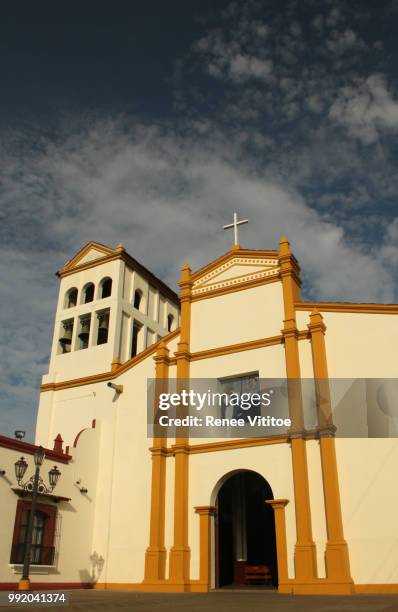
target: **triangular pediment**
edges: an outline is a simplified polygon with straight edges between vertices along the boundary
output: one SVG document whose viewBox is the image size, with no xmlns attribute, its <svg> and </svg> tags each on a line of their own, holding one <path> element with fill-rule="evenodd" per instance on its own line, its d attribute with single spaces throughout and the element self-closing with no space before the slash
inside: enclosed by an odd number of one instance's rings
<svg viewBox="0 0 398 612">
<path fill-rule="evenodd" d="M 72 269 L 76 267 L 95 260 L 100 259 L 115 253 L 115 250 L 99 243 L 91 242 L 86 245 L 70 260 L 63 266 L 63 271 Z"/>
<path fill-rule="evenodd" d="M 209 292 L 217 291 L 252 282 L 277 276 L 279 271 L 279 262 L 275 252 L 240 250 L 227 254 L 202 270 L 193 275 L 193 280 L 192 295 L 197 295 Z"/>
</svg>

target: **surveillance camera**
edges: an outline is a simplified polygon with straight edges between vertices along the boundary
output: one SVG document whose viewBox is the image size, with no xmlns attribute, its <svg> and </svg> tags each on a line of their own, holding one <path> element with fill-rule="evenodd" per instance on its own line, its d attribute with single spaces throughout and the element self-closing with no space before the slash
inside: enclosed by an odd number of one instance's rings
<svg viewBox="0 0 398 612">
<path fill-rule="evenodd" d="M 108 381 L 107 386 L 115 390 L 119 394 L 123 392 L 123 385 L 118 385 Z"/>
</svg>

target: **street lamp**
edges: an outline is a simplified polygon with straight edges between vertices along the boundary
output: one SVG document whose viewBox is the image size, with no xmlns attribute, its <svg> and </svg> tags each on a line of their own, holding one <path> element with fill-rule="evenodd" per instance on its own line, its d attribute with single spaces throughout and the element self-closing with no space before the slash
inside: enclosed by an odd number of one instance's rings
<svg viewBox="0 0 398 612">
<path fill-rule="evenodd" d="M 18 484 L 23 489 L 32 495 L 27 531 L 26 532 L 24 546 L 24 556 L 22 577 L 19 582 L 18 590 L 30 590 L 29 570 L 31 557 L 32 539 L 37 495 L 42 494 L 51 493 L 55 487 L 60 477 L 61 473 L 55 465 L 48 473 L 49 479 L 49 487 L 46 486 L 40 475 L 40 468 L 45 457 L 45 450 L 41 446 L 34 452 L 35 473 L 25 484 L 22 480 L 28 467 L 28 465 L 23 456 L 15 463 L 15 472 Z"/>
</svg>

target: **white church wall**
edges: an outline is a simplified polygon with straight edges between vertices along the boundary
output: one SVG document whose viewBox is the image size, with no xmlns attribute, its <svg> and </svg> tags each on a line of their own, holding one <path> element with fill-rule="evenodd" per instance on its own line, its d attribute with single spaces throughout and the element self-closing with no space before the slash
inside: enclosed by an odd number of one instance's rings
<svg viewBox="0 0 398 612">
<path fill-rule="evenodd" d="M 299 356 L 300 364 L 300 372 L 302 378 L 313 378 L 313 366 L 312 357 L 311 344 L 310 340 L 300 340 L 298 343 Z"/>
<path fill-rule="evenodd" d="M 225 355 L 192 361 L 190 366 L 191 378 L 217 378 L 231 376 L 237 376 L 255 372 L 259 372 L 259 378 L 281 378 L 286 376 L 285 355 L 284 348 L 281 344 L 272 346 L 233 353 Z"/>
<path fill-rule="evenodd" d="M 283 299 L 281 283 L 277 282 L 265 285 L 192 302 L 191 319 L 191 351 L 194 352 L 279 335 L 282 326 L 281 313 L 283 313 Z"/>
<path fill-rule="evenodd" d="M 398 582 L 398 531 L 392 527 L 396 524 L 398 512 L 398 489 L 395 485 L 396 481 L 398 458 L 398 441 L 394 439 L 337 439 L 336 444 L 344 532 L 349 548 L 352 576 L 356 584 L 389 584 Z"/>
<path fill-rule="evenodd" d="M 99 383 L 41 393 L 37 423 L 36 436 L 35 440 L 37 444 L 52 447 L 55 436 L 60 432 L 66 445 L 72 447 L 77 435 L 82 429 L 90 427 L 93 419 L 98 419 L 106 423 L 111 417 L 110 409 L 114 391 L 106 386 L 106 382 Z M 52 395 L 52 404 L 51 411 L 47 408 L 47 394 Z M 42 413 L 42 404 L 45 408 Z M 48 436 L 44 437 L 46 431 Z"/>
<path fill-rule="evenodd" d="M 36 422 L 35 443 L 43 446 L 44 447 L 52 447 L 53 440 L 51 440 L 51 425 L 54 397 L 54 391 L 47 391 L 49 392 L 39 394 L 39 403 Z"/>
<path fill-rule="evenodd" d="M 141 582 L 143 578 L 145 551 L 148 545 L 149 539 L 151 474 L 151 456 L 149 449 L 152 444 L 152 439 L 147 437 L 147 379 L 155 376 L 153 356 L 149 357 L 118 378 L 115 383 L 124 385 L 124 390 L 114 402 L 108 401 L 107 411 L 113 413 L 104 445 L 99 471 L 99 480 L 105 487 L 103 509 L 108 508 L 104 516 L 97 519 L 95 542 L 106 560 L 102 581 L 114 583 L 127 582 Z"/>
<path fill-rule="evenodd" d="M 301 311 L 297 310 L 295 314 L 296 314 L 296 321 L 298 330 L 302 331 L 308 329 L 307 326 L 309 324 L 310 320 L 310 315 L 311 311 L 310 310 L 306 311 Z"/>
<path fill-rule="evenodd" d="M 398 365 L 395 356 L 395 348 L 398 342 L 398 319 L 397 315 L 362 313 L 330 312 L 321 312 L 326 328 L 325 339 L 327 354 L 329 378 L 385 378 L 398 376 Z M 297 311 L 297 317 L 299 329 L 304 329 L 309 321 L 309 312 Z"/>
<path fill-rule="evenodd" d="M 92 555 L 96 552 L 92 545 L 94 517 L 97 506 L 96 500 L 97 486 L 97 469 L 99 450 L 100 428 L 96 429 L 90 428 L 80 434 L 77 446 L 71 452 L 73 458 L 67 470 L 60 466 L 63 476 L 69 476 L 69 482 L 61 485 L 61 478 L 57 489 L 72 499 L 69 503 L 60 505 L 60 512 L 62 519 L 60 523 L 59 558 L 58 570 L 64 582 L 91 582 L 98 579 L 98 567 L 94 564 Z M 80 493 L 79 486 L 87 487 L 87 494 Z M 53 575 L 51 581 L 59 582 L 59 575 Z M 77 481 L 81 481 L 81 485 L 76 485 Z"/>
<path fill-rule="evenodd" d="M 90 427 L 94 418 L 102 427 L 100 458 L 98 464 L 98 502 L 94 525 L 93 550 L 105 560 L 100 582 L 140 582 L 143 578 L 143 561 L 149 540 L 150 495 L 151 481 L 151 456 L 149 450 L 153 440 L 147 437 L 147 379 L 155 377 L 155 367 L 152 354 L 113 382 L 124 385 L 124 392 L 118 395 L 103 382 L 58 391 L 54 393 L 53 410 L 49 417 L 47 409 L 39 414 L 38 436 L 46 434 L 52 440 L 59 431 L 66 443 L 72 445 L 77 433 L 85 427 Z"/>
</svg>

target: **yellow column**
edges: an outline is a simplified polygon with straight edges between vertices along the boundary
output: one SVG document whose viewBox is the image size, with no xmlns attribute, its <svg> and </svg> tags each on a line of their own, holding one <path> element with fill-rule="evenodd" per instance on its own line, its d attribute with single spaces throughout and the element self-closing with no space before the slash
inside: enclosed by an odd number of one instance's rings
<svg viewBox="0 0 398 612">
<path fill-rule="evenodd" d="M 163 438 L 154 438 L 151 450 L 152 454 L 152 474 L 151 497 L 150 536 L 150 542 L 145 554 L 145 575 L 144 582 L 151 582 L 165 579 L 166 549 L 164 545 L 165 529 L 165 499 L 166 477 L 167 439 Z M 156 371 L 155 405 L 153 410 L 157 411 L 158 401 L 159 394 L 167 391 L 167 384 L 169 364 L 169 351 L 165 343 L 161 342 L 159 346 L 155 357 Z"/>
<path fill-rule="evenodd" d="M 294 302 L 300 298 L 300 291 L 299 266 L 290 249 L 289 243 L 286 237 L 282 237 L 280 241 L 279 262 L 283 290 L 285 319 L 282 331 L 285 343 L 285 356 L 288 385 L 289 408 L 292 421 L 291 446 L 295 501 L 296 530 L 297 536 L 294 559 L 295 563 L 295 576 L 298 581 L 310 581 L 317 577 L 316 550 L 312 534 L 306 443 L 304 438 L 298 343 L 298 332 L 296 322 Z"/>
<path fill-rule="evenodd" d="M 169 568 L 169 577 L 171 582 L 180 585 L 182 589 L 189 582 L 190 570 L 190 549 L 188 543 L 188 503 L 189 481 L 189 451 L 188 440 L 183 430 L 181 431 L 173 448 L 175 460 L 175 485 L 174 508 L 174 543 L 170 551 Z M 191 287 L 192 289 L 191 271 L 187 263 L 182 269 L 182 275 L 179 283 L 181 308 L 180 340 L 175 354 L 177 365 L 178 392 L 189 387 L 190 349 Z"/>
<path fill-rule="evenodd" d="M 330 394 L 325 343 L 324 336 L 326 329 L 322 316 L 315 308 L 310 316 L 310 323 L 308 327 L 311 334 L 313 369 L 316 387 L 319 427 L 321 463 L 327 532 L 327 542 L 325 556 L 327 578 L 341 582 L 353 583 L 350 572 L 350 568 L 348 547 L 344 537 L 338 478 L 338 473 L 330 398 Z M 351 592 L 349 586 L 347 592 Z"/>
<path fill-rule="evenodd" d="M 290 501 L 286 499 L 276 499 L 272 500 L 266 500 L 265 503 L 271 505 L 274 511 L 275 523 L 277 557 L 278 573 L 278 590 L 281 592 L 291 592 L 291 588 L 289 585 L 288 571 L 287 552 L 286 524 L 285 515 L 285 507 Z"/>
<path fill-rule="evenodd" d="M 195 512 L 199 514 L 200 524 L 200 574 L 199 581 L 205 585 L 209 591 L 210 587 L 211 577 L 211 517 L 214 516 L 216 510 L 214 506 L 199 506 L 195 508 Z"/>
</svg>

